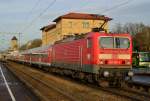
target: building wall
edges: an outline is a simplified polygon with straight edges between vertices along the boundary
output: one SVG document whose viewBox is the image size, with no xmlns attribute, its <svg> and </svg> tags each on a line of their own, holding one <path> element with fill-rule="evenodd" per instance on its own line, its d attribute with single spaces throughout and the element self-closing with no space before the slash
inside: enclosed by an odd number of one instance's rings
<svg viewBox="0 0 150 101">
<path fill-rule="evenodd" d="M 60 21 L 56 23 L 56 27 L 49 30 L 47 32 L 43 31 L 42 34 L 42 45 L 45 45 L 52 44 L 56 41 L 62 39 L 64 35 L 73 35 L 75 33 L 84 33 L 91 32 L 91 29 L 95 27 L 100 27 L 103 23 L 105 21 L 101 20 L 93 20 L 77 19 L 61 19 Z M 107 23 L 104 28 L 105 29 L 106 29 L 108 33 L 108 23 Z"/>
<path fill-rule="evenodd" d="M 62 35 L 65 35 L 77 33 L 84 33 L 91 32 L 91 29 L 95 27 L 100 27 L 103 23 L 105 21 L 101 20 L 91 20 L 77 19 L 63 19 L 61 20 L 62 24 Z M 104 28 L 107 29 L 108 32 L 108 24 L 106 24 Z"/>
<path fill-rule="evenodd" d="M 61 39 L 62 37 L 60 28 L 59 27 L 57 31 L 57 27 L 55 28 L 54 28 L 46 32 L 44 30 L 42 33 L 42 45 L 47 45 L 52 44 L 56 41 Z"/>
<path fill-rule="evenodd" d="M 59 31 L 61 30 L 57 30 L 57 26 L 56 28 L 54 28 L 47 32 L 47 44 L 52 44 L 57 40 L 59 40 L 60 36 L 60 32 Z"/>
<path fill-rule="evenodd" d="M 11 40 L 11 50 L 16 51 L 14 50 L 18 50 L 18 41 L 16 40 Z"/>
</svg>

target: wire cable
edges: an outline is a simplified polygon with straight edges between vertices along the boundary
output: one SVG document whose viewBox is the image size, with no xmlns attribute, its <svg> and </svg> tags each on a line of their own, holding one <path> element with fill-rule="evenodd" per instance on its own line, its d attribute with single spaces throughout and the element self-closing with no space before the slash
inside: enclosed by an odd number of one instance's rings
<svg viewBox="0 0 150 101">
<path fill-rule="evenodd" d="M 40 1 L 41 0 L 37 0 L 35 4 L 31 9 L 29 13 L 29 15 L 31 15 L 35 8 L 39 5 Z"/>
<path fill-rule="evenodd" d="M 40 1 L 41 0 L 37 0 L 35 4 L 33 6 L 28 13 L 29 14 L 25 17 L 24 21 L 28 21 L 30 15 L 32 15 L 32 13 L 37 6 L 39 5 Z M 20 32 L 18 30 L 19 28 L 15 31 L 18 32 Z M 20 27 L 20 29 L 21 29 L 21 28 Z"/>
<path fill-rule="evenodd" d="M 36 20 L 37 21 L 49 8 L 54 4 L 55 4 L 56 0 L 53 0 L 44 10 L 43 9 L 41 13 L 39 13 L 39 15 L 28 24 L 30 25 L 25 26 L 25 28 L 21 31 L 23 32 L 32 26 Z"/>
<path fill-rule="evenodd" d="M 122 2 L 114 6 L 109 8 L 102 11 L 101 13 L 105 13 L 113 10 L 121 7 L 128 4 L 132 1 L 134 0 L 128 0 L 123 2 Z"/>
</svg>

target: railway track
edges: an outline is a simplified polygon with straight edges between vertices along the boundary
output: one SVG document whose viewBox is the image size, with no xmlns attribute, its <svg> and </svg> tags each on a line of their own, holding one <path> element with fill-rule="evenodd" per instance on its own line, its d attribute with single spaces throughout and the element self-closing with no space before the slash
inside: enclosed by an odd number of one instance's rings
<svg viewBox="0 0 150 101">
<path fill-rule="evenodd" d="M 133 89 L 137 89 L 140 93 L 141 91 L 146 93 L 150 93 L 150 84 L 146 82 L 132 81 L 128 81 L 127 83 L 127 87 L 128 86 Z"/>
<path fill-rule="evenodd" d="M 124 98 L 129 99 L 133 101 L 150 101 L 150 94 L 149 93 L 144 91 L 145 90 L 141 91 L 140 91 L 136 89 L 132 89 L 129 87 L 127 87 L 127 84 L 125 87 L 121 88 L 116 88 L 106 87 L 102 87 L 96 86 L 91 83 L 87 84 L 86 82 L 86 86 L 96 89 L 102 90 L 109 93 L 117 95 Z M 68 77 L 67 80 L 70 80 L 76 83 L 78 83 L 76 82 L 80 83 L 79 84 L 83 82 L 80 81 L 78 82 L 79 81 L 73 80 L 69 78 Z M 66 78 L 65 76 L 64 78 L 65 80 Z M 59 74 L 58 76 L 60 77 Z M 62 76 L 61 77 L 62 79 Z"/>
<path fill-rule="evenodd" d="M 149 101 L 150 99 L 150 95 L 136 92 L 134 91 L 129 90 L 120 88 L 121 89 L 111 88 L 99 88 L 102 90 L 107 91 L 113 94 L 120 95 L 118 96 L 124 97 L 130 99 L 134 101 Z"/>
<path fill-rule="evenodd" d="M 42 99 L 40 100 L 47 101 L 62 101 L 60 100 L 65 101 L 80 101 L 80 100 L 75 98 L 71 95 L 66 92 L 59 89 L 53 85 L 50 84 L 45 82 L 37 76 L 31 74 L 23 71 L 24 70 L 20 70 L 18 69 L 12 70 L 11 67 L 7 66 L 7 68 L 8 68 L 15 72 L 16 73 L 18 74 L 16 75 L 21 75 L 21 76 L 20 80 L 21 78 L 24 82 L 28 83 L 26 82 L 32 83 L 33 86 L 37 86 L 36 89 L 32 87 L 31 86 L 30 84 L 26 84 L 29 86 L 36 92 L 36 95 L 38 92 L 38 96 Z M 39 88 L 40 86 L 40 92 L 36 90 L 38 86 Z M 52 94 L 48 94 L 51 92 L 52 92 Z M 39 85 L 34 85 L 34 84 L 38 84 Z M 29 82 L 30 81 L 32 82 Z M 48 97 L 49 96 L 51 97 Z M 55 97 L 52 97 L 53 96 Z"/>
<path fill-rule="evenodd" d="M 135 100 L 144 101 L 149 101 L 150 99 L 150 94 L 146 93 L 143 91 L 142 93 L 134 90 L 129 89 L 131 88 L 125 89 L 127 88 L 122 88 L 119 90 L 127 93 L 127 94 L 131 96 L 132 94 L 132 96 Z"/>
<path fill-rule="evenodd" d="M 124 98 L 129 99 L 133 101 L 150 101 L 150 95 L 147 91 L 147 93 L 143 91 L 144 92 L 139 92 L 139 91 L 134 89 L 134 90 L 129 88 L 126 86 L 122 88 L 118 88 L 106 87 L 102 87 L 96 86 L 92 84 L 88 84 L 87 86 L 92 88 L 102 90 L 109 93 L 117 95 Z"/>
<path fill-rule="evenodd" d="M 88 84 L 86 84 L 86 86 L 96 89 L 104 91 L 109 93 L 114 94 L 121 97 L 132 100 L 133 101 L 150 101 L 150 94 L 149 93 L 144 91 L 145 90 L 141 91 L 140 91 L 136 89 L 132 89 L 128 87 L 127 88 L 127 84 L 126 86 L 122 88 L 118 88 L 106 87 L 102 87 L 96 86 L 90 83 Z M 66 79 L 69 80 L 70 80 L 76 83 L 78 81 L 73 80 L 69 78 Z M 78 84 L 79 82 L 79 84 L 83 82 L 79 81 Z"/>
<path fill-rule="evenodd" d="M 83 84 L 89 88 L 97 90 L 101 91 L 99 90 L 106 92 L 110 94 L 116 95 L 124 99 L 129 99 L 126 101 L 130 100 L 128 101 L 149 101 L 150 97 L 150 95 L 148 94 L 146 94 L 134 91 L 133 90 L 120 88 L 120 89 L 113 88 L 99 87 L 92 84 L 87 83 L 85 84 L 87 85 Z M 73 97 L 71 93 L 71 95 L 65 92 L 63 92 L 64 91 L 56 88 L 53 89 L 55 90 L 61 94 L 62 93 L 62 95 L 67 97 L 68 98 L 72 101 L 80 101 L 80 99 L 76 97 Z M 44 85 L 48 87 L 53 88 L 53 85 L 47 84 L 47 82 L 43 82 L 41 78 L 40 81 L 38 77 L 40 77 L 38 76 L 36 77 L 38 78 L 33 77 L 32 75 L 34 75 L 34 76 L 38 74 L 34 74 L 34 72 L 33 72 L 31 76 L 30 74 L 30 78 L 34 79 L 35 81 L 40 82 Z M 31 73 L 27 74 L 23 71 L 17 71 L 20 72 L 20 75 L 23 74 L 27 76 Z M 72 80 L 75 84 L 76 83 L 78 82 L 69 78 L 67 78 L 68 81 L 69 79 L 72 83 Z M 82 95 L 83 99 L 81 99 L 81 101 L 85 101 L 83 96 Z M 84 83 L 82 83 L 79 81 L 78 83 L 79 83 L 80 85 Z M 44 71 L 38 70 L 39 71 L 45 73 Z M 123 100 L 116 100 L 119 101 L 125 101 Z M 109 101 L 107 100 L 101 100 L 104 101 Z M 64 76 L 65 80 L 66 78 Z M 25 67 L 24 69 L 26 69 Z M 47 72 L 46 74 L 48 74 Z M 91 101 L 90 99 L 89 101 Z"/>
</svg>

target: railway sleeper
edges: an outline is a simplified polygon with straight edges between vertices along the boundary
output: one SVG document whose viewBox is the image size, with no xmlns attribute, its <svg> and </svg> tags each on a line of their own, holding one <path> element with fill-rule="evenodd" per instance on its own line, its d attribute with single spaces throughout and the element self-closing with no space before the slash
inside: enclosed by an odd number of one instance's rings
<svg viewBox="0 0 150 101">
<path fill-rule="evenodd" d="M 145 92 L 150 92 L 149 87 L 142 87 L 142 90 Z"/>
<path fill-rule="evenodd" d="M 127 83 L 127 87 L 128 87 L 133 90 L 136 91 L 140 92 L 144 92 L 149 93 L 150 91 L 150 87 L 142 85 L 137 84 Z"/>
</svg>

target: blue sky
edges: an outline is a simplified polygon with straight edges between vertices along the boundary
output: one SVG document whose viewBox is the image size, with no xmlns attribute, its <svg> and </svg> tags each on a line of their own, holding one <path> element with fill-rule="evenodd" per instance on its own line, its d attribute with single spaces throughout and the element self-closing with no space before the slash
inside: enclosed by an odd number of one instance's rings
<svg viewBox="0 0 150 101">
<path fill-rule="evenodd" d="M 56 0 L 56 2 L 45 12 L 41 16 L 37 18 L 37 17 L 48 5 L 54 1 L 55 0 L 0 0 L 0 32 L 18 32 L 22 33 L 21 38 L 21 43 L 24 43 L 30 40 L 37 38 L 41 38 L 41 32 L 39 29 L 43 26 L 51 23 L 52 20 L 61 15 L 64 14 L 71 12 L 77 12 L 92 13 L 104 15 L 108 16 L 114 19 L 114 20 L 110 22 L 110 30 L 117 23 L 122 23 L 131 22 L 133 23 L 138 22 L 142 22 L 147 25 L 150 25 L 150 21 L 149 19 L 150 15 L 149 10 L 150 12 L 150 0 Z M 9 41 L 13 35 L 9 34 L 9 35 L 0 34 L 0 45 L 1 49 L 5 49 L 5 48 L 9 47 Z M 32 26 L 30 26 L 31 21 L 33 21 Z M 118 5 L 121 5 L 122 3 L 123 5 L 118 7 Z"/>
</svg>

